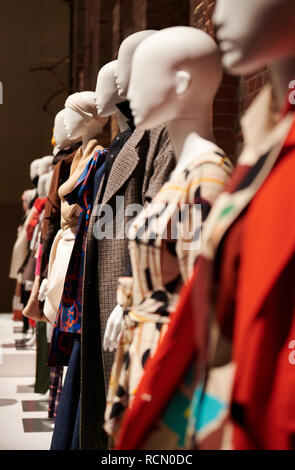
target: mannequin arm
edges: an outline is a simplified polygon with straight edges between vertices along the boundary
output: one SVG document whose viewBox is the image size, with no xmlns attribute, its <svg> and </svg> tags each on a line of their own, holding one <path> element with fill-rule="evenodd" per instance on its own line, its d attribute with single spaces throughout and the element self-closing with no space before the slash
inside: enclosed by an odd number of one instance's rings
<svg viewBox="0 0 295 470">
<path fill-rule="evenodd" d="M 132 305 L 132 292 L 133 278 L 130 276 L 119 278 L 118 282 L 117 299 L 118 304 L 109 316 L 104 336 L 104 340 L 103 344 L 105 352 L 106 350 L 112 351 L 117 348 L 120 338 L 124 328 L 124 310 L 128 308 Z"/>
<path fill-rule="evenodd" d="M 103 346 L 105 351 L 109 350 L 111 352 L 117 348 L 123 329 L 124 324 L 123 319 L 123 310 L 122 306 L 118 304 L 114 309 L 110 315 L 107 322 L 104 338 Z"/>
<path fill-rule="evenodd" d="M 42 282 L 40 287 L 39 290 L 38 300 L 41 302 L 45 301 L 47 295 L 48 287 L 48 280 L 46 277 Z"/>
</svg>

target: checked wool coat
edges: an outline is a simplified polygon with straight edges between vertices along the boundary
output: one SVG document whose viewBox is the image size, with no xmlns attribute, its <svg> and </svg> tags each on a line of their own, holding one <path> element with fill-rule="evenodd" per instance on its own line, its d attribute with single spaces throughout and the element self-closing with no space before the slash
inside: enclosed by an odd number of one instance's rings
<svg viewBox="0 0 295 470">
<path fill-rule="evenodd" d="M 142 206 L 151 201 L 153 197 L 167 180 L 175 165 L 175 159 L 167 131 L 164 124 L 149 131 L 141 131 L 136 129 L 121 150 L 114 162 L 108 179 L 104 194 L 102 196 L 103 179 L 100 185 L 90 221 L 86 242 L 82 313 L 81 380 L 80 449 L 97 449 L 105 446 L 102 428 L 105 405 L 105 393 L 107 389 L 114 357 L 114 353 L 106 352 L 102 349 L 103 338 L 108 317 L 117 303 L 116 294 L 118 282 L 118 278 L 124 274 L 129 265 L 128 241 L 125 228 L 136 214 L 126 215 L 125 210 L 130 204 L 138 204 Z M 113 218 L 108 223 L 113 224 L 116 215 L 116 200 L 118 196 L 124 199 L 124 218 L 122 222 L 124 233 L 122 238 L 106 238 L 98 240 L 94 235 L 99 217 L 98 201 L 113 208 Z"/>
</svg>

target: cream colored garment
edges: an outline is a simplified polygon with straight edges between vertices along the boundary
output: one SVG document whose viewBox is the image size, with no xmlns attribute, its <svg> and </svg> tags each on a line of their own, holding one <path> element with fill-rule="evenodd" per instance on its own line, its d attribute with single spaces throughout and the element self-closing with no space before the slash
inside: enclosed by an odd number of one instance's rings
<svg viewBox="0 0 295 470">
<path fill-rule="evenodd" d="M 62 296 L 65 278 L 71 255 L 75 239 L 75 227 L 71 227 L 64 230 L 60 230 L 57 234 L 53 243 L 50 255 L 48 274 L 48 289 L 43 311 L 48 320 L 53 324 L 54 324 L 60 301 Z"/>
<path fill-rule="evenodd" d="M 96 139 L 90 140 L 83 154 L 81 147 L 77 152 L 71 166 L 70 177 L 64 184 L 60 186 L 58 193 L 61 200 L 61 229 L 57 234 L 55 238 L 51 249 L 48 270 L 48 279 L 47 294 L 44 306 L 44 314 L 52 324 L 54 324 L 61 299 L 63 291 L 65 279 L 70 259 L 75 240 L 75 234 L 80 212 L 80 208 L 77 204 L 69 205 L 63 198 L 73 190 L 79 178 L 82 174 L 87 164 L 95 151 L 104 149 L 98 143 Z"/>
<path fill-rule="evenodd" d="M 34 212 L 34 208 L 31 208 L 29 212 L 28 216 L 24 224 L 18 234 L 17 239 L 14 245 L 12 253 L 10 269 L 9 276 L 12 279 L 18 279 L 18 272 L 24 262 L 26 257 L 28 253 L 28 243 L 26 231 L 27 226 L 29 223 Z"/>
</svg>

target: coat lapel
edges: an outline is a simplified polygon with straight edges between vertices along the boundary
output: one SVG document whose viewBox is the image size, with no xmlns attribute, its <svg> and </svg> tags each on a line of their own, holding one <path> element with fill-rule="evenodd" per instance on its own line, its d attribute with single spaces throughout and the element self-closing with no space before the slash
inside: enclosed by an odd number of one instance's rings
<svg viewBox="0 0 295 470">
<path fill-rule="evenodd" d="M 263 142 L 263 144 L 257 152 L 256 160 L 247 170 L 235 189 L 230 193 L 225 190 L 217 199 L 210 213 L 205 225 L 203 232 L 203 236 L 202 251 L 203 255 L 209 259 L 213 259 L 220 243 L 225 234 L 246 207 L 247 207 L 271 172 L 284 145 L 286 136 L 292 125 L 292 116 L 290 113 Z M 240 169 L 243 170 L 242 166 L 236 168 L 235 173 Z"/>
<path fill-rule="evenodd" d="M 254 316 L 258 311 L 284 268 L 294 254 L 295 244 L 295 228 L 294 221 L 295 211 L 293 207 L 294 195 L 294 184 L 293 177 L 295 169 L 294 157 L 295 139 L 295 124 L 285 143 L 284 148 L 289 150 L 289 154 L 287 154 L 265 182 L 262 190 L 257 194 L 248 211 L 242 245 L 240 284 L 240 292 L 238 303 L 242 318 L 249 319 L 249 315 Z"/>
<path fill-rule="evenodd" d="M 135 129 L 135 130 L 129 139 L 121 150 L 114 163 L 111 170 L 104 195 L 103 194 L 102 205 L 106 204 L 116 193 L 124 184 L 131 175 L 135 169 L 139 161 L 139 155 L 138 157 L 137 147 L 141 140 L 145 132 Z M 102 182 L 100 186 L 102 188 Z"/>
</svg>

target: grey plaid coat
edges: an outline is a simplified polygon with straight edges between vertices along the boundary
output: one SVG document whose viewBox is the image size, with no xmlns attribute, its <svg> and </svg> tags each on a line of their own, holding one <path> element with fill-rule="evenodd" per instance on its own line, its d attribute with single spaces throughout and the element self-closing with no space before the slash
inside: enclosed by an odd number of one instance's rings
<svg viewBox="0 0 295 470">
<path fill-rule="evenodd" d="M 116 296 L 118 278 L 124 274 L 129 263 L 128 242 L 125 232 L 125 227 L 136 214 L 125 215 L 125 210 L 128 205 L 133 204 L 144 205 L 149 202 L 167 180 L 175 165 L 175 159 L 166 128 L 162 125 L 149 131 L 143 131 L 135 130 L 118 155 L 111 169 L 102 201 L 102 205 L 107 204 L 112 207 L 114 216 L 106 222 L 105 228 L 109 230 L 116 217 L 119 223 L 115 226 L 123 231 L 122 238 L 106 238 L 98 240 L 94 235 L 101 213 L 97 204 L 99 200 L 103 181 L 101 182 L 89 226 L 86 243 L 84 286 L 83 287 L 83 305 L 81 347 L 81 401 L 80 424 L 80 449 L 97 449 L 105 447 L 102 428 L 105 405 L 105 397 L 115 353 L 105 352 L 101 349 L 107 320 L 117 303 Z M 120 216 L 123 206 L 118 210 L 118 197 L 124 197 L 124 214 L 120 225 Z"/>
</svg>

